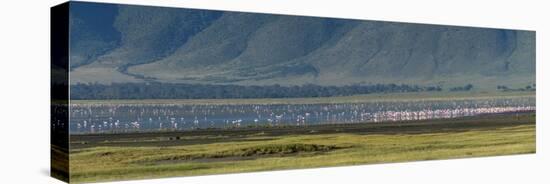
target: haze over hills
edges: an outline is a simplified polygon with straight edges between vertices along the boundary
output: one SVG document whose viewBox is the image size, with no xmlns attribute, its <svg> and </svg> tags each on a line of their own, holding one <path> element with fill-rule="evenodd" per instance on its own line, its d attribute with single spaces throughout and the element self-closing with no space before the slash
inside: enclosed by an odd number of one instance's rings
<svg viewBox="0 0 550 184">
<path fill-rule="evenodd" d="M 493 89 L 498 85 L 520 86 L 535 83 L 535 32 L 525 31 L 429 25 L 307 17 L 184 9 L 178 9 L 136 6 L 103 5 L 116 12 L 109 16 L 101 17 L 102 24 L 94 23 L 88 14 L 71 12 L 71 83 L 92 83 L 151 82 L 256 85 L 299 85 L 303 84 L 334 85 L 381 83 L 435 84 L 443 86 L 456 86 L 471 83 L 478 87 Z M 89 5 L 85 3 L 73 3 L 76 7 Z"/>
</svg>

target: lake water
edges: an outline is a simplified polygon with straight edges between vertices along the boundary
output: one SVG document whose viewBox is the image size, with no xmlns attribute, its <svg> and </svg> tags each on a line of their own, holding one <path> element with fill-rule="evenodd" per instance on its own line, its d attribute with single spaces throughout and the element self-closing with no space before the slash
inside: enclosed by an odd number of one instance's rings
<svg viewBox="0 0 550 184">
<path fill-rule="evenodd" d="M 301 125 L 347 123 L 379 123 L 391 121 L 403 121 L 463 117 L 484 114 L 529 111 L 535 110 L 535 97 L 524 97 L 520 98 L 514 98 L 463 100 L 411 101 L 353 103 L 309 104 L 265 104 L 213 105 L 199 104 L 195 105 L 185 104 L 70 104 L 70 133 L 124 132 L 165 130 L 187 130 L 209 128 L 226 128 L 252 126 Z"/>
</svg>

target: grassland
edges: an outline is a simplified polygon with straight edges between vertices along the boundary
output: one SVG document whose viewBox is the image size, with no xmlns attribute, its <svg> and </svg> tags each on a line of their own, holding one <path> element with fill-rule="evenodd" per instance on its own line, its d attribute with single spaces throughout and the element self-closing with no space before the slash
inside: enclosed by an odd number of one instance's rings
<svg viewBox="0 0 550 184">
<path fill-rule="evenodd" d="M 180 176 L 200 175 L 318 167 L 429 160 L 532 153 L 536 152 L 535 139 L 535 114 L 531 113 L 487 115 L 455 119 L 386 123 L 367 123 L 311 126 L 305 127 L 288 127 L 219 129 L 155 133 L 102 134 L 72 135 L 70 142 L 70 160 L 71 182 L 88 182 Z"/>
</svg>

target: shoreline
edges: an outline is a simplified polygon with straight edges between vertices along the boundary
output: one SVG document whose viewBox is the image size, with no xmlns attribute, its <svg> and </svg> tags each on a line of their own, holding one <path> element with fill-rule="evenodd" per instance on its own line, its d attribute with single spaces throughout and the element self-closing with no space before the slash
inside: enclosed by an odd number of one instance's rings
<svg viewBox="0 0 550 184">
<path fill-rule="evenodd" d="M 465 100 L 477 100 L 501 98 L 503 99 L 514 98 L 536 98 L 536 92 L 495 92 L 491 93 L 481 92 L 438 92 L 432 93 L 426 92 L 410 93 L 393 93 L 371 94 L 347 96 L 323 97 L 299 98 L 254 98 L 232 99 L 116 99 L 94 100 L 70 100 L 69 105 L 100 105 L 115 104 L 128 105 L 133 104 L 137 105 L 146 104 L 152 104 L 197 105 L 239 105 L 248 104 L 252 105 L 273 104 L 328 104 L 351 103 L 378 102 L 391 102 L 412 101 L 416 101 L 420 102 L 425 101 Z"/>
</svg>

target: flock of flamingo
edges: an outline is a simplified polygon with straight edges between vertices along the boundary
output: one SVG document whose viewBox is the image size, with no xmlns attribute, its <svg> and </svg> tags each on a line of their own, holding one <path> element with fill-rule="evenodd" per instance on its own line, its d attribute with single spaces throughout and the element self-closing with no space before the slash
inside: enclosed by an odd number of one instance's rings
<svg viewBox="0 0 550 184">
<path fill-rule="evenodd" d="M 241 104 L 237 105 L 225 104 L 71 104 L 69 112 L 70 118 L 70 133 L 88 133 L 119 132 L 187 130 L 214 128 L 235 128 L 249 126 L 278 126 L 287 125 L 304 126 L 318 124 L 356 123 L 376 123 L 392 121 L 407 121 L 448 118 L 452 118 L 485 114 L 535 111 L 535 98 L 502 98 L 498 99 L 453 100 L 394 102 L 341 103 L 327 104 Z"/>
</svg>

